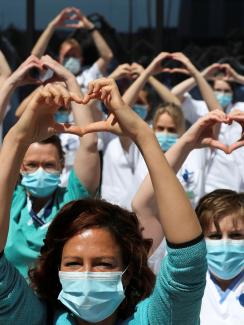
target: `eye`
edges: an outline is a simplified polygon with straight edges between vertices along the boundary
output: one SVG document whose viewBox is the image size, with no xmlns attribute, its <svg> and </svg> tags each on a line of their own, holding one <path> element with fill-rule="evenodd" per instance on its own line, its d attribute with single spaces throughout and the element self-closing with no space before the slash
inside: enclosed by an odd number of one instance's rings
<svg viewBox="0 0 244 325">
<path fill-rule="evenodd" d="M 105 262 L 101 262 L 100 265 L 104 267 L 111 268 L 114 266 L 110 263 Z"/>
<path fill-rule="evenodd" d="M 213 239 L 218 240 L 222 239 L 222 234 L 216 233 L 212 233 L 214 234 L 211 234 L 207 236 L 209 239 Z"/>
<path fill-rule="evenodd" d="M 80 262 L 76 261 L 72 261 L 70 262 L 66 262 L 64 265 L 68 267 L 76 266 L 80 266 L 82 264 Z"/>
<path fill-rule="evenodd" d="M 159 126 L 155 128 L 157 129 L 155 130 L 160 131 L 164 131 L 165 128 L 161 126 Z"/>
<path fill-rule="evenodd" d="M 51 163 L 46 163 L 45 166 L 45 168 L 55 168 L 56 167 L 55 164 Z"/>
<path fill-rule="evenodd" d="M 36 168 L 38 165 L 35 163 L 30 162 L 26 164 L 26 167 L 29 168 Z"/>
<path fill-rule="evenodd" d="M 176 133 L 176 129 L 174 128 L 168 128 L 168 132 L 171 133 Z"/>
<path fill-rule="evenodd" d="M 233 239 L 240 240 L 244 239 L 244 234 L 237 232 L 235 233 L 231 233 L 229 234 L 229 238 Z"/>
<path fill-rule="evenodd" d="M 64 266 L 70 266 L 80 264 L 77 262 L 68 262 L 64 264 L 66 265 Z"/>
</svg>

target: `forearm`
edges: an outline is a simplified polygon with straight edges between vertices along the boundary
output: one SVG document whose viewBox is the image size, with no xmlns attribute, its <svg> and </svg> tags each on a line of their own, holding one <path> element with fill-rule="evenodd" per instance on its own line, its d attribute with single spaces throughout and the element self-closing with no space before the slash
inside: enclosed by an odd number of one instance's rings
<svg viewBox="0 0 244 325">
<path fill-rule="evenodd" d="M 103 37 L 97 29 L 95 29 L 95 30 L 91 32 L 92 37 L 95 44 L 99 53 L 99 55 L 107 64 L 113 57 L 113 53 L 112 51 Z M 91 29 L 93 28 L 92 26 Z"/>
<path fill-rule="evenodd" d="M 209 111 L 212 111 L 216 109 L 222 110 L 222 109 L 215 96 L 211 87 L 206 80 L 202 75 L 197 69 L 194 69 L 194 76 L 202 97 L 208 107 Z"/>
<path fill-rule="evenodd" d="M 50 40 L 54 33 L 55 29 L 55 26 L 51 21 L 46 28 L 37 41 L 32 50 L 31 53 L 39 58 L 41 58 L 44 54 L 48 46 Z"/>
<path fill-rule="evenodd" d="M 139 93 L 144 87 L 150 75 L 150 73 L 146 68 L 141 74 L 132 84 L 126 91 L 122 97 L 124 102 L 130 106 L 133 106 L 135 103 L 138 97 Z"/>
<path fill-rule="evenodd" d="M 196 84 L 195 78 L 191 77 L 178 84 L 171 89 L 171 91 L 174 95 L 178 97 L 181 102 L 182 102 L 184 98 L 184 94 L 191 91 L 195 86 Z"/>
<path fill-rule="evenodd" d="M 153 131 L 149 130 L 145 133 L 145 129 L 142 135 L 137 138 L 136 142 L 138 145 L 143 155 L 149 171 L 153 186 L 159 213 L 159 219 L 167 239 L 173 243 L 183 243 L 191 240 L 197 237 L 201 232 L 201 227 L 188 199 L 182 187 L 176 177 L 174 172 L 170 167 L 165 158 L 153 133 Z M 179 233 L 179 224 L 182 230 Z"/>
<path fill-rule="evenodd" d="M 236 82 L 243 85 L 244 83 L 244 76 L 243 76 L 239 74 L 235 77 L 237 78 L 233 81 L 237 81 Z"/>
<path fill-rule="evenodd" d="M 176 95 L 173 94 L 169 89 L 153 76 L 150 76 L 148 80 L 150 84 L 155 90 L 163 101 L 168 103 L 172 103 L 178 106 L 180 106 L 180 102 Z"/>
<path fill-rule="evenodd" d="M 22 101 L 17 108 L 15 112 L 15 116 L 18 118 L 22 117 L 21 116 L 24 112 L 30 102 L 32 98 L 39 89 L 39 87 L 36 88 L 36 89 L 25 98 Z"/>
<path fill-rule="evenodd" d="M 153 215 L 158 216 L 158 211 L 155 199 L 154 190 L 149 173 L 145 178 L 135 196 L 132 203 L 133 211 L 140 215 L 144 215 L 151 216 Z M 187 157 L 193 148 L 192 146 L 183 135 L 177 142 L 177 143 L 168 150 L 165 154 L 165 158 L 167 159 L 168 163 L 175 173 L 176 175 L 179 170 Z"/>
<path fill-rule="evenodd" d="M 1 95 L 0 98 L 0 122 L 1 124 L 4 118 L 7 107 L 8 104 L 12 94 L 14 92 L 15 88 L 14 84 L 12 83 L 11 83 L 10 79 L 6 79 L 4 83 L 0 90 Z"/>
<path fill-rule="evenodd" d="M 0 77 L 6 78 L 10 76 L 11 72 L 11 69 L 4 55 L 0 49 Z"/>
<path fill-rule="evenodd" d="M 18 135 L 16 131 L 16 127 L 14 126 L 5 137 L 1 150 L 0 157 L 0 189 L 1 193 L 0 200 L 1 209 L 0 216 L 0 252 L 4 249 L 7 238 L 8 233 L 9 221 L 9 217 L 12 198 L 13 193 L 18 179 L 20 167 L 25 153 L 29 145 L 22 139 Z"/>
<path fill-rule="evenodd" d="M 90 133 L 80 138 L 80 145 L 78 150 L 76 154 L 74 165 L 75 172 L 79 179 L 85 186 L 90 193 L 95 193 L 98 187 L 100 179 L 100 160 L 99 155 L 97 149 L 97 137 L 96 133 Z M 75 122 L 75 124 L 81 128 L 95 121 L 92 111 L 92 105 L 83 105 L 72 102 L 71 104 Z M 78 95 L 82 95 L 79 86 L 75 80 L 71 78 L 67 83 L 69 90 Z"/>
</svg>

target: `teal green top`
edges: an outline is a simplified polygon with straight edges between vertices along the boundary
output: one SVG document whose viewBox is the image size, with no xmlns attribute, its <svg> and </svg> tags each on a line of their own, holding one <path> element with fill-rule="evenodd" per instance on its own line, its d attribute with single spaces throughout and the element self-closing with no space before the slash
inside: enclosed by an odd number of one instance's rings
<svg viewBox="0 0 244 325">
<path fill-rule="evenodd" d="M 160 272 L 157 277 L 156 285 L 151 295 L 146 299 L 140 302 L 136 307 L 135 313 L 128 319 L 124 321 L 118 321 L 117 325 L 194 325 L 199 324 L 199 316 L 201 304 L 201 300 L 204 292 L 207 267 L 206 258 L 206 249 L 204 239 L 182 248 L 168 247 L 168 255 L 162 260 Z M 17 325 L 48 325 L 46 305 L 33 294 L 33 290 L 29 287 L 24 279 L 8 260 L 3 255 L 0 259 L 0 324 Z M 55 312 L 52 325 L 74 325 L 76 324 L 71 315 L 64 309 Z"/>
<path fill-rule="evenodd" d="M 45 220 L 45 224 L 41 226 L 32 221 L 27 205 L 27 195 L 25 189 L 22 185 L 17 186 L 13 196 L 10 215 L 10 224 L 7 242 L 5 250 L 5 254 L 8 260 L 26 277 L 27 277 L 29 267 L 32 267 L 39 254 L 41 248 L 43 244 L 43 239 L 45 238 L 48 226 L 61 208 L 67 203 L 74 200 L 86 197 L 90 194 L 87 191 L 75 174 L 74 170 L 72 170 L 69 177 L 68 186 L 65 188 L 59 187 L 55 192 L 50 209 L 51 209 L 50 213 Z"/>
</svg>

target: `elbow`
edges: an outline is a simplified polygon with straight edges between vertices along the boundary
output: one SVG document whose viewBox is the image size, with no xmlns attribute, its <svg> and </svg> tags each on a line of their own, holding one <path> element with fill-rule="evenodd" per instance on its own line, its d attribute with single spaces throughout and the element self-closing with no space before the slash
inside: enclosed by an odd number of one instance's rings
<svg viewBox="0 0 244 325">
<path fill-rule="evenodd" d="M 110 49 L 104 56 L 104 60 L 107 62 L 110 62 L 114 57 L 113 53 Z"/>
</svg>

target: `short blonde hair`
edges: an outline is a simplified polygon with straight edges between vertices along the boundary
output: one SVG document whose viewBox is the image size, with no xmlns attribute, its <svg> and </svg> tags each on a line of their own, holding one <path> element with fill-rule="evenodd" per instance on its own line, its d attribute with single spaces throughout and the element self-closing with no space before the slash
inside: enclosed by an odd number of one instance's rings
<svg viewBox="0 0 244 325">
<path fill-rule="evenodd" d="M 159 118 L 162 114 L 167 113 L 173 120 L 173 121 L 175 124 L 178 135 L 182 136 L 181 135 L 185 132 L 185 121 L 183 113 L 180 107 L 177 105 L 173 103 L 167 103 L 163 105 L 160 105 L 155 114 L 153 120 L 153 127 L 154 131 L 156 129 L 156 125 Z"/>
</svg>

